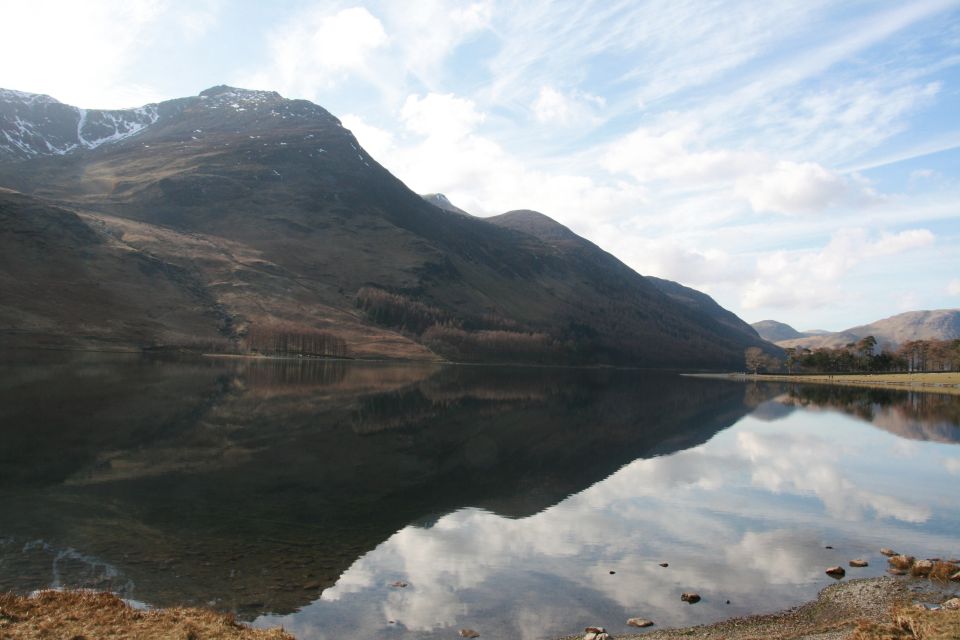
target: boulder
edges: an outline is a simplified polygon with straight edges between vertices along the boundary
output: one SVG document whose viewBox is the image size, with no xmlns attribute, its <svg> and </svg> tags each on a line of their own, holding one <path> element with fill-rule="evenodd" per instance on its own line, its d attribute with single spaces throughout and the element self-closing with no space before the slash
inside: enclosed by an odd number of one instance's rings
<svg viewBox="0 0 960 640">
<path fill-rule="evenodd" d="M 948 600 L 943 603 L 942 604 L 943 609 L 954 610 L 960 610 L 960 598 L 956 597 Z"/>
<path fill-rule="evenodd" d="M 642 618 L 629 618 L 626 623 L 629 626 L 643 628 L 653 626 L 654 622 L 648 619 Z"/>
<path fill-rule="evenodd" d="M 670 565 L 666 562 L 663 562 L 658 565 L 661 567 L 667 567 Z"/>
<path fill-rule="evenodd" d="M 863 559 L 856 559 L 849 561 L 849 566 L 856 568 L 861 568 L 869 566 L 868 561 Z"/>
<path fill-rule="evenodd" d="M 837 579 L 841 578 L 845 576 L 845 571 L 842 567 L 838 566 L 834 566 L 827 569 L 825 573 L 830 576 Z"/>
<path fill-rule="evenodd" d="M 898 555 L 896 552 L 889 548 L 880 548 L 880 553 L 885 556 L 890 557 Z"/>
<path fill-rule="evenodd" d="M 400 580 L 394 582 L 389 586 L 396 588 L 404 588 L 408 586 L 408 583 L 404 581 Z"/>
<path fill-rule="evenodd" d="M 950 577 L 951 582 L 952 581 L 960 581 L 960 571 L 958 571 Z"/>
<path fill-rule="evenodd" d="M 472 629 L 459 629 L 459 636 L 463 638 L 469 638 L 471 639 L 480 637 L 480 633 Z"/>
<path fill-rule="evenodd" d="M 683 592 L 681 596 L 681 600 L 690 604 L 693 604 L 700 601 L 701 597 L 698 593 L 694 592 Z"/>
</svg>

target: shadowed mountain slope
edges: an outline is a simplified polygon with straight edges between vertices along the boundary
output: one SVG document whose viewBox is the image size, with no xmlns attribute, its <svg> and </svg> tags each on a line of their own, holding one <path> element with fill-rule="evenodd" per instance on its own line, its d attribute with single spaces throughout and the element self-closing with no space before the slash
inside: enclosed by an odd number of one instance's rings
<svg viewBox="0 0 960 640">
<path fill-rule="evenodd" d="M 229 344 L 240 344 L 252 328 L 282 325 L 292 331 L 322 330 L 344 338 L 349 354 L 365 357 L 450 358 L 463 360 L 625 364 L 660 367 L 730 368 L 739 365 L 746 346 L 772 347 L 719 314 L 666 292 L 607 253 L 544 216 L 531 227 L 530 215 L 507 214 L 488 220 L 449 214 L 414 193 L 371 158 L 335 117 L 311 102 L 285 99 L 275 93 L 220 86 L 193 97 L 169 101 L 112 117 L 119 123 L 148 112 L 151 122 L 96 146 L 53 141 L 66 125 L 46 132 L 42 123 L 19 119 L 19 155 L 0 163 L 0 185 L 33 197 L 32 207 L 48 203 L 74 215 L 101 238 L 109 236 L 128 250 L 189 275 L 191 294 L 208 301 L 200 315 L 216 312 L 199 336 L 218 336 Z M 152 333 L 106 332 L 110 339 L 136 347 L 176 346 L 184 343 L 174 337 L 193 328 L 172 319 Z M 32 322 L 3 327 L 9 335 L 24 336 L 43 323 L 59 325 L 63 342 L 78 342 L 64 318 L 86 319 L 67 305 L 60 319 L 39 313 Z M 23 274 L 35 273 L 29 262 L 5 267 Z M 5 315 L 15 315 L 21 308 L 4 296 Z M 129 294 L 149 298 L 155 294 L 149 284 Z M 89 250 L 98 253 L 104 245 L 90 241 Z M 22 238 L 5 236 L 4 243 L 19 244 Z M 8 215 L 30 216 L 13 206 Z"/>
</svg>

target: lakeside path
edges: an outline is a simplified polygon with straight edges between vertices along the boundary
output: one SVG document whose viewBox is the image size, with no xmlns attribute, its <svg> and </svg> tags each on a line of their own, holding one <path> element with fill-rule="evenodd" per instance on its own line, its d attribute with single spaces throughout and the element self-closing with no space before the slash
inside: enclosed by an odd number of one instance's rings
<svg viewBox="0 0 960 640">
<path fill-rule="evenodd" d="M 837 385 L 865 387 L 960 395 L 960 372 L 939 372 L 935 373 L 850 374 L 808 374 L 800 375 L 778 374 L 715 373 L 686 373 L 681 376 L 722 379 L 740 381 L 764 381 Z"/>
<path fill-rule="evenodd" d="M 617 640 L 674 640 L 691 637 L 710 640 L 916 640 L 955 640 L 960 637 L 960 610 L 927 610 L 924 605 L 937 605 L 956 597 L 958 588 L 949 583 L 905 578 L 880 577 L 844 581 L 824 588 L 816 600 L 781 612 L 728 619 L 715 623 L 684 628 L 653 630 L 645 633 L 625 634 L 615 631 L 609 626 L 611 637 Z M 560 640 L 583 640 L 585 633 L 565 637 Z M 917 636 L 902 626 L 921 632 Z"/>
</svg>

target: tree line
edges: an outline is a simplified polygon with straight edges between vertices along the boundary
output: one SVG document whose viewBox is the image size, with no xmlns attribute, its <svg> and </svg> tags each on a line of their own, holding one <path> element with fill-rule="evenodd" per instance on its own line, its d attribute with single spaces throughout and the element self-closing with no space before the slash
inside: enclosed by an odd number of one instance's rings
<svg viewBox="0 0 960 640">
<path fill-rule="evenodd" d="M 895 349 L 878 349 L 878 342 L 874 336 L 867 336 L 856 342 L 835 348 L 824 347 L 813 349 L 798 347 L 785 348 L 783 360 L 770 356 L 757 347 L 748 348 L 745 353 L 745 364 L 749 372 L 830 373 L 960 371 L 960 339 L 946 340 L 915 340 L 905 342 Z"/>
<path fill-rule="evenodd" d="M 253 323 L 248 329 L 244 341 L 247 350 L 254 353 L 284 355 L 298 355 L 328 357 L 348 357 L 347 344 L 342 338 L 315 328 L 282 321 L 273 320 Z"/>
<path fill-rule="evenodd" d="M 355 303 L 372 322 L 416 336 L 427 347 L 444 356 L 454 360 L 483 361 L 525 361 L 547 363 L 562 361 L 564 351 L 562 342 L 544 333 L 530 330 L 513 320 L 491 313 L 457 317 L 453 313 L 407 296 L 366 285 L 357 292 Z"/>
</svg>

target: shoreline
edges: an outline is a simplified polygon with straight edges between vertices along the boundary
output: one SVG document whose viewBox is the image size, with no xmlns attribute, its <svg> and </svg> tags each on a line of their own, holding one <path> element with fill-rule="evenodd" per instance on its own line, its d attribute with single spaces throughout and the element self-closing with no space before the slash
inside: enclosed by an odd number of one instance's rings
<svg viewBox="0 0 960 640">
<path fill-rule="evenodd" d="M 841 581 L 822 589 L 815 600 L 777 612 L 728 618 L 715 622 L 679 628 L 658 629 L 654 626 L 646 632 L 611 633 L 610 637 L 619 640 L 673 640 L 692 637 L 714 640 L 753 640 L 763 638 L 786 640 L 840 640 L 848 638 L 867 640 L 890 638 L 912 639 L 914 635 L 890 636 L 887 626 L 894 624 L 904 617 L 917 618 L 941 615 L 960 629 L 960 610 L 921 610 L 917 605 L 938 604 L 957 596 L 957 588 L 948 583 L 940 583 L 929 580 L 882 576 Z M 953 635 L 925 635 L 923 640 L 944 640 L 957 637 Z M 583 640 L 585 633 L 564 636 L 557 640 Z"/>
<path fill-rule="evenodd" d="M 960 608 L 938 607 L 942 603 L 957 598 L 960 588 L 956 583 L 909 577 L 882 576 L 841 581 L 823 588 L 815 600 L 778 612 L 735 617 L 693 626 L 622 633 L 614 632 L 608 637 L 620 640 L 671 640 L 694 637 L 710 640 L 758 640 L 763 637 L 784 640 L 875 640 L 903 639 L 944 640 L 960 637 Z M 47 638 L 51 629 L 70 633 L 63 637 L 201 637 L 214 640 L 297 640 L 282 628 L 258 628 L 238 621 L 231 615 L 200 608 L 181 608 L 145 609 L 133 606 L 110 592 L 43 590 L 26 596 L 0 592 L 0 636 L 13 639 Z M 557 640 L 582 640 L 587 634 L 580 632 Z M 914 635 L 911 629 L 923 629 L 923 635 Z"/>
<path fill-rule="evenodd" d="M 960 395 L 960 372 L 930 373 L 826 374 L 758 374 L 736 373 L 685 373 L 680 375 L 691 377 L 721 379 L 742 382 L 758 381 L 769 382 L 784 382 L 808 384 L 819 384 L 921 392 Z"/>
</svg>

